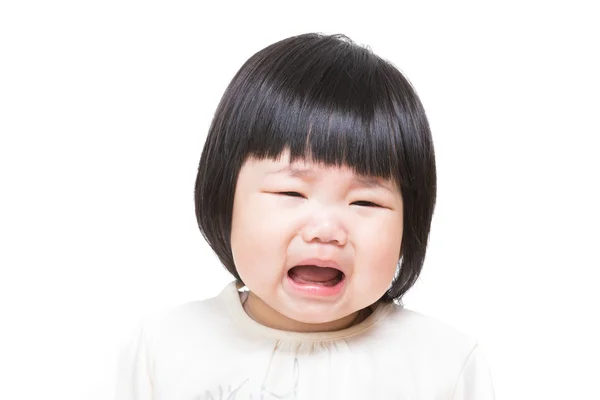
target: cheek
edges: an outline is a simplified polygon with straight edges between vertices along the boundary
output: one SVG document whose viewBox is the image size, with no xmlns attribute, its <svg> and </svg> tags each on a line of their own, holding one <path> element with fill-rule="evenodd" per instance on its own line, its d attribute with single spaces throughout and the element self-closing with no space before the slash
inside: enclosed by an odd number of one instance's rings
<svg viewBox="0 0 600 400">
<path fill-rule="evenodd" d="M 281 241 L 293 232 L 294 222 L 293 214 L 284 208 L 278 206 L 266 196 L 260 194 L 256 194 L 234 202 L 234 206 L 232 222 L 232 242 L 234 236 L 241 236 L 243 240 L 261 245 L 267 245 Z"/>
<path fill-rule="evenodd" d="M 384 293 L 393 279 L 397 266 L 400 255 L 400 250 L 403 231 L 402 219 L 400 215 L 389 219 L 384 219 L 376 223 L 369 225 L 368 229 L 360 229 L 360 237 L 356 242 L 357 270 L 357 281 L 363 283 L 365 290 L 373 290 L 380 293 L 375 295 L 377 298 Z"/>
<path fill-rule="evenodd" d="M 359 229 L 355 229 L 356 233 L 360 236 L 360 242 L 363 247 L 368 247 L 370 252 L 377 253 L 395 254 L 395 258 L 399 256 L 399 252 L 403 231 L 403 225 L 402 216 L 394 213 L 393 215 L 380 217 L 371 221 L 363 222 L 355 225 Z"/>
<path fill-rule="evenodd" d="M 232 222 L 231 241 L 232 252 L 238 272 L 246 284 L 260 280 L 269 280 L 278 276 L 277 271 L 283 269 L 287 252 L 287 246 L 293 235 L 285 216 L 270 205 L 260 195 L 247 197 L 245 200 L 235 199 Z"/>
</svg>

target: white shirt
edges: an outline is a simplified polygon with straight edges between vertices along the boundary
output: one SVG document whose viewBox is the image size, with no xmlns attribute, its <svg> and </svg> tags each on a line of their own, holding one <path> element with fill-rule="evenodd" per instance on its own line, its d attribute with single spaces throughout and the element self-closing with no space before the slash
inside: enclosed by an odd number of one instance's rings
<svg viewBox="0 0 600 400">
<path fill-rule="evenodd" d="M 394 304 L 381 304 L 363 321 L 349 328 L 335 332 L 303 333 L 280 331 L 259 324 L 245 313 L 236 283 L 232 282 L 216 298 L 188 303 L 144 320 L 121 354 L 115 400 L 302 399 L 331 399 L 494 400 L 492 381 L 482 351 L 474 339 L 436 320 Z"/>
</svg>

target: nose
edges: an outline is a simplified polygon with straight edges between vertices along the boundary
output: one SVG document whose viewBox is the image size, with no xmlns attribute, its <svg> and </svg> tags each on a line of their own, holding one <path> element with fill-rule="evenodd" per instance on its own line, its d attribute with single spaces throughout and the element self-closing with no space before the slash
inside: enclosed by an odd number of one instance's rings
<svg viewBox="0 0 600 400">
<path fill-rule="evenodd" d="M 324 212 L 319 212 L 312 216 L 302 230 L 302 237 L 304 241 L 308 243 L 315 242 L 334 244 L 341 246 L 345 246 L 347 239 L 347 233 L 338 218 L 330 213 Z"/>
</svg>

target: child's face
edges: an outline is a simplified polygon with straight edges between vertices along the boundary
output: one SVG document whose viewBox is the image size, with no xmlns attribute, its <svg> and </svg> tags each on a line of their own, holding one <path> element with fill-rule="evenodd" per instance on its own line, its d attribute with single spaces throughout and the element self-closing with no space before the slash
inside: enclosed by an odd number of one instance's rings
<svg viewBox="0 0 600 400">
<path fill-rule="evenodd" d="M 348 167 L 336 168 L 305 162 L 289 164 L 289 156 L 285 154 L 278 160 L 248 160 L 240 170 L 234 200 L 231 240 L 232 251 L 238 272 L 255 297 L 253 301 L 264 303 L 253 305 L 254 318 L 268 325 L 283 327 L 288 319 L 307 324 L 326 324 L 320 327 L 327 331 L 327 324 L 341 320 L 377 301 L 389 287 L 394 277 L 399 256 L 403 230 L 403 205 L 401 193 L 393 181 L 358 176 Z M 263 317 L 272 321 L 261 321 L 259 309 L 268 310 Z M 312 264 L 316 267 L 295 267 L 301 264 Z M 336 267 L 340 272 L 324 266 Z"/>
</svg>

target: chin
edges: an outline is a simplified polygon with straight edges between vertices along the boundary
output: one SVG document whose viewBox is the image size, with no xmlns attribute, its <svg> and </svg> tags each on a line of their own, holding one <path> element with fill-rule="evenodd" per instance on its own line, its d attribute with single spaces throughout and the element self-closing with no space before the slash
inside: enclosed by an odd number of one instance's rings
<svg viewBox="0 0 600 400">
<path fill-rule="evenodd" d="M 286 317 L 300 323 L 309 324 L 315 324 L 313 325 L 331 323 L 341 319 L 348 315 L 332 315 L 322 311 L 300 312 L 293 312 L 293 311 L 289 313 L 281 313 Z"/>
</svg>

